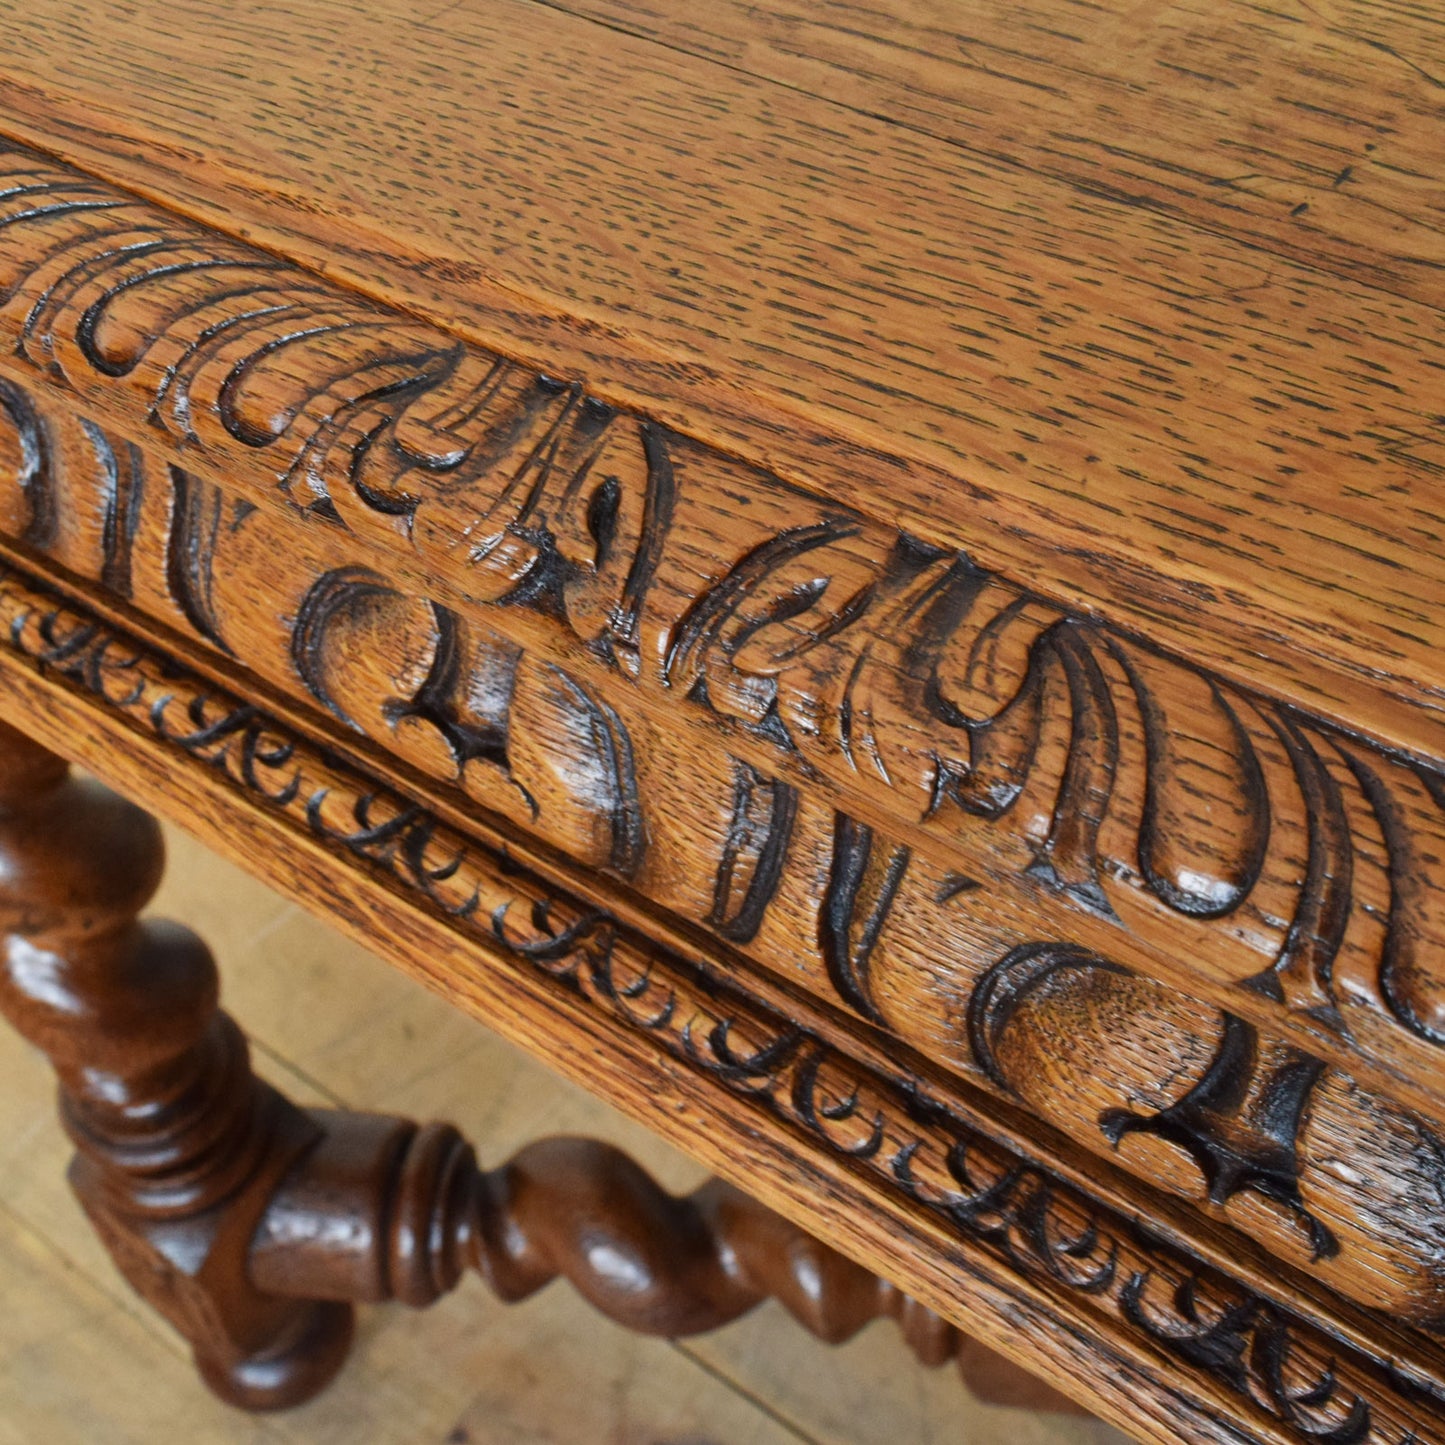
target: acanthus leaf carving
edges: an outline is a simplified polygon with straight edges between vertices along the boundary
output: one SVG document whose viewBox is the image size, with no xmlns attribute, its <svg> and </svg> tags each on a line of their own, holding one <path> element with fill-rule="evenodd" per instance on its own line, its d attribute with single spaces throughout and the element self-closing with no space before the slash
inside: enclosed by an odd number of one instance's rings
<svg viewBox="0 0 1445 1445">
<path fill-rule="evenodd" d="M 306 533 L 284 515 L 256 508 L 189 474 L 150 464 L 150 515 L 134 540 L 152 569 L 132 572 L 138 598 L 155 607 L 157 585 L 188 626 L 282 688 L 324 707 L 339 722 L 589 864 L 629 879 L 646 896 L 711 929 L 770 968 L 790 962 L 809 984 L 957 1070 L 1014 1093 L 980 1029 L 961 1027 L 964 1011 L 989 993 L 993 959 L 1031 948 L 1041 920 L 1032 904 L 1011 924 L 996 874 L 983 883 L 736 756 L 703 757 L 654 723 L 629 682 L 616 691 L 511 641 L 476 614 L 422 598 L 355 557 L 344 533 L 325 525 Z M 1024 1077 L 1058 1075 L 1054 1089 L 1029 1093 L 1028 1107 L 1136 1174 L 1205 1205 L 1360 1300 L 1390 1299 L 1423 1321 L 1436 1318 L 1429 1169 L 1415 1166 L 1407 1115 L 1367 1152 L 1376 1173 L 1409 1179 L 1387 1254 L 1357 1238 L 1338 1250 L 1325 1216 L 1367 1199 L 1324 1159 L 1302 1158 L 1257 1136 L 1238 1167 L 1222 1167 L 1220 1150 L 1239 1121 L 1216 1100 L 1160 1091 L 1166 1075 L 1202 1087 L 1218 1054 L 1219 1009 L 1191 1008 L 1140 982 L 1122 1015 L 1133 1022 L 1100 1069 L 1120 1087 L 1106 1097 L 1079 1090 L 1079 1062 L 1112 1028 L 1105 1017 L 1070 1017 L 1055 1039 L 1037 1035 Z M 1067 776 L 1074 739 L 1049 701 L 1084 673 L 1058 656 L 1093 647 L 1102 679 L 1123 689 L 1112 738 L 1084 750 L 1074 770 L 1104 799 L 1141 745 L 1120 720 L 1135 689 L 1106 634 L 1023 598 L 1000 609 L 1001 582 L 940 553 L 901 548 L 872 588 L 880 603 L 913 613 L 902 658 L 877 650 L 851 681 L 872 688 L 898 676 L 968 748 L 934 756 L 936 808 L 958 807 L 969 778 L 987 777 L 971 806 L 984 811 L 1034 810 L 1024 873 L 1099 856 L 1099 808 L 1088 849 L 1065 848 L 1059 806 L 1029 780 L 1051 751 L 1055 777 Z M 94 428 L 44 410 L 57 465 L 45 482 L 69 523 L 77 504 L 96 511 L 89 557 L 66 552 L 66 564 L 101 581 L 111 560 L 108 489 L 93 490 Z M 849 540 L 837 536 L 799 554 L 806 585 L 789 582 L 743 614 L 745 635 L 772 655 L 823 657 L 848 631 L 810 652 L 787 641 L 787 618 L 840 579 L 856 596 L 859 578 L 833 554 Z M 1341 742 L 1311 744 L 1298 724 L 1273 727 L 1276 771 L 1305 750 L 1337 792 L 1351 781 Z M 1297 920 L 1292 926 L 1315 981 L 1340 950 Z M 1282 954 L 1280 970 L 1249 979 L 1251 989 L 1299 997 L 1299 967 Z M 1192 727 L 1227 737 L 1232 726 L 1202 682 Z M 1327 876 L 1319 919 L 1339 886 L 1325 832 L 1311 843 L 1312 870 Z M 1265 1050 L 1293 1049 L 1300 1078 L 1322 1068 L 1316 1055 L 1264 1034 L 1258 1021 L 1249 1025 Z M 1357 1138 L 1369 1128 L 1330 1085 L 1327 1114 Z M 1169 1039 L 1181 1063 L 1140 1055 L 1141 1039 Z M 258 614 L 254 579 L 276 583 L 291 589 Z M 1244 1070 L 1224 1070 L 1220 1088 L 1242 1089 L 1261 1118 Z M 949 611 L 948 647 L 917 618 Z M 873 715 L 860 708 L 858 743 L 872 746 Z M 428 886 L 440 886 L 445 857 L 428 869 Z M 279 575 L 268 560 L 284 553 L 289 565 Z"/>
</svg>

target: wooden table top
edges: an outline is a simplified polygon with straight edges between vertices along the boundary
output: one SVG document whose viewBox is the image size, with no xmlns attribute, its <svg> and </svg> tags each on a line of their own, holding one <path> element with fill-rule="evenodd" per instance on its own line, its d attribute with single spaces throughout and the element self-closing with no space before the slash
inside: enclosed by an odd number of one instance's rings
<svg viewBox="0 0 1445 1445">
<path fill-rule="evenodd" d="M 84 0 L 0 4 L 0 130 L 562 376 L 892 524 L 970 555 L 1068 606 L 1105 615 L 1245 682 L 1431 756 L 1445 753 L 1441 405 L 1445 27 L 1429 7 L 1363 3 L 841 3 L 788 7 L 672 0 L 464 0 L 429 10 L 392 0 L 229 5 L 183 0 L 99 7 Z"/>
</svg>

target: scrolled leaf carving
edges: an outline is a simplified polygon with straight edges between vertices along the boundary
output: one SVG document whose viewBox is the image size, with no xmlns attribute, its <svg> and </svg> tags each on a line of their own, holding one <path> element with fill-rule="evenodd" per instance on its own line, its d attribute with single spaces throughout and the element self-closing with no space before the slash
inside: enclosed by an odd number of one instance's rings
<svg viewBox="0 0 1445 1445">
<path fill-rule="evenodd" d="M 553 660 L 507 638 L 508 609 L 451 608 L 362 560 L 347 532 L 250 505 L 137 449 L 145 482 L 129 577 L 133 600 L 176 621 L 286 693 L 579 861 L 624 877 L 646 897 L 885 1029 L 957 1072 L 1009 1093 L 1093 1152 L 1204 1207 L 1357 1300 L 1396 1307 L 1423 1324 L 1439 1318 L 1432 1124 L 1267 1026 L 1258 1001 L 1291 993 L 1317 1022 L 1341 1030 L 1340 996 L 1360 997 L 1362 979 L 1339 967 L 1345 938 L 1388 921 L 1348 906 L 1356 844 L 1342 800 L 1358 780 L 1336 735 L 1331 756 L 1299 719 L 1256 728 L 1255 759 L 1276 789 L 1301 776 L 1323 801 L 1313 833 L 1280 811 L 1267 821 L 1291 846 L 1308 901 L 1290 922 L 1278 970 L 1250 977 L 1236 1014 L 1103 963 L 1098 942 L 1070 939 L 1068 910 L 1047 914 L 1024 886 L 1014 901 L 997 873 L 963 871 L 929 844 L 903 840 L 730 751 L 699 750 L 627 680 Z M 1132 891 L 1089 859 L 1118 825 L 1109 812 L 1143 749 L 1139 692 L 1169 694 L 1158 665 L 1125 670 L 1107 633 L 1010 592 L 1000 580 L 934 550 L 901 547 L 878 574 L 847 554 L 854 537 L 826 529 L 794 558 L 801 570 L 754 601 L 718 610 L 718 638 L 748 639 L 795 666 L 847 637 L 847 629 L 811 651 L 787 629 L 834 586 L 910 611 L 911 657 L 931 713 L 961 747 L 934 753 L 933 816 L 1031 817 L 1020 873 L 1028 886 L 1069 874 L 1126 906 Z M 66 521 L 90 511 L 89 550 L 58 542 L 65 565 L 103 584 L 114 555 L 105 524 L 113 496 L 89 426 L 39 406 L 52 454 L 48 484 Z M 417 883 L 449 909 L 473 906 L 448 873 L 454 861 L 407 821 L 340 814 L 327 802 L 323 816 L 335 837 L 371 861 L 400 847 Z M 249 722 L 170 712 L 164 725 L 212 760 L 233 747 L 266 791 L 285 792 L 295 773 Z M 1100 681 L 1116 691 L 1113 738 L 1080 751 L 1062 720 L 1088 710 L 1049 705 L 1074 679 L 1090 699 Z M 1217 687 L 1195 677 L 1188 727 L 1215 740 L 1214 776 L 1223 777 L 1236 725 L 1263 713 L 1215 703 Z M 1403 1212 L 1367 1235 L 1342 1226 L 1381 1180 L 1399 1178 Z M 1257 837 L 1223 812 L 1213 876 L 1254 866 Z M 1086 827 L 1056 827 L 1057 801 L 1036 782 L 1051 770 L 1098 803 Z M 851 718 L 858 765 L 907 736 L 863 707 Z M 1384 833 L 1357 865 L 1367 893 L 1410 888 L 1408 876 L 1391 884 Z M 800 750 L 819 742 L 773 692 L 763 710 Z M 870 653 L 856 679 L 855 700 L 871 696 L 898 671 Z M 1211 949 L 1228 915 L 1175 911 Z M 846 1132 L 845 1094 L 822 1097 L 814 1118 Z M 1401 941 L 1385 977 L 1405 977 L 1422 955 Z M 1338 1148 L 1369 1161 L 1362 1182 L 1337 1166 Z M 1043 981 L 1036 991 L 1016 987 L 1031 949 Z M 28 514 L 14 481 L 0 502 L 13 520 Z M 123 658 L 109 658 L 108 686 L 124 687 Z M 950 613 L 946 634 L 924 625 L 938 607 Z M 256 587 L 279 585 L 265 610 L 255 608 Z M 1035 943 L 1051 917 L 1058 942 Z M 1186 769 L 1187 797 L 1205 785 Z M 638 994 L 643 1012 L 666 1005 Z"/>
<path fill-rule="evenodd" d="M 1234 1015 L 1177 996 L 1076 945 L 1041 943 L 1014 948 L 984 973 L 969 1003 L 968 1030 L 975 1057 L 993 1081 L 1084 1142 L 1105 1140 L 1146 1176 L 1215 1207 L 1290 1257 L 1310 1261 L 1326 1279 L 1356 1250 L 1379 1250 L 1392 1264 L 1371 1281 L 1369 1302 L 1405 1313 L 1434 1330 L 1445 1324 L 1445 1280 L 1432 1263 L 1445 1241 L 1445 1218 L 1438 1203 L 1445 1183 L 1445 1145 L 1430 1127 L 1289 1044 L 1268 1037 Z M 1391 1208 L 1382 1212 L 1377 1199 L 1388 1187 Z M 1057 1050 L 1060 1037 L 1069 1039 L 1067 1058 Z"/>
<path fill-rule="evenodd" d="M 690 727 L 721 730 L 753 767 L 826 781 L 845 814 L 883 810 L 907 822 L 968 872 L 1116 929 L 1129 946 L 1166 957 L 1178 944 L 1242 991 L 1241 1011 L 1270 1008 L 1380 1056 L 1392 1029 L 1417 1076 L 1429 1066 L 1417 1047 L 1445 1043 L 1445 892 L 1436 861 L 1445 855 L 1445 784 L 1435 766 L 1389 753 L 1295 707 L 1267 699 L 989 571 L 967 554 L 967 538 L 928 543 L 602 401 L 575 380 L 552 377 L 329 286 L 316 277 L 11 145 L 0 156 L 0 329 L 15 346 L 5 370 L 67 390 L 188 471 L 226 477 L 249 498 L 277 497 L 351 539 L 350 564 L 382 573 L 404 553 L 438 583 L 427 604 L 516 644 L 510 620 L 527 613 L 529 634 L 584 692 L 598 744 L 616 742 L 609 836 L 598 841 L 599 862 L 630 878 L 644 871 L 645 799 L 629 798 L 622 734 L 610 722 L 628 694 L 664 699 Z M 30 509 L 14 526 L 39 546 L 53 533 L 54 458 L 44 428 L 7 392 Z M 452 749 L 478 746 L 477 788 L 489 798 L 497 738 L 427 705 L 420 705 Z M 183 569 L 195 627 L 224 647 L 200 569 Z M 596 688 L 572 666 L 579 652 L 603 663 L 605 682 Z"/>
</svg>

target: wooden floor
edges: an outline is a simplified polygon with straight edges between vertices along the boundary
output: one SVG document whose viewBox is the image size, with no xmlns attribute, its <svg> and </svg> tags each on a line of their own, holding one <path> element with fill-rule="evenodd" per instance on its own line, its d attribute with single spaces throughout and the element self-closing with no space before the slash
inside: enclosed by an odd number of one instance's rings
<svg viewBox="0 0 1445 1445">
<path fill-rule="evenodd" d="M 91 1235 L 62 1181 L 67 1152 L 53 1114 L 51 1078 L 38 1056 L 0 1029 L 0 1445 L 198 1445 L 249 1441 L 261 1445 L 523 1445 L 799 1445 L 1119 1445 L 1123 1438 L 1100 1424 L 991 1408 L 973 1402 L 952 1372 L 923 1373 L 885 1323 L 836 1351 L 816 1344 L 773 1305 L 720 1332 L 681 1344 L 635 1338 L 594 1315 L 560 1283 L 519 1306 L 502 1307 L 474 1280 L 426 1314 L 397 1307 L 363 1312 L 354 1358 L 337 1384 L 316 1403 L 282 1415 L 253 1420 L 212 1401 L 193 1376 L 179 1340 L 131 1297 Z M 537 1135 L 573 1131 L 599 1134 L 628 1148 L 673 1189 L 689 1187 L 701 1171 L 636 1126 L 553 1076 L 388 967 L 178 834 L 171 834 L 171 870 L 155 908 L 204 932 L 221 960 L 227 1004 L 252 1034 L 260 1070 L 299 1099 L 451 1118 L 495 1161 Z"/>
</svg>

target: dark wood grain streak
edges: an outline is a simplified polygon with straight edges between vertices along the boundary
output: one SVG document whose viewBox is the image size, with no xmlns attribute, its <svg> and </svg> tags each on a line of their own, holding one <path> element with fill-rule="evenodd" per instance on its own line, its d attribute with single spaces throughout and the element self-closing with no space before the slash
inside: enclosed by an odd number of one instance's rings
<svg viewBox="0 0 1445 1445">
<path fill-rule="evenodd" d="M 1015 1151 L 1037 1157 L 1045 1149 L 1050 1172 L 1128 1214 L 1140 1211 L 1136 1187 L 1096 1155 L 1086 1161 L 1036 1115 L 1020 1117 L 1007 1091 L 969 1103 L 973 1093 L 955 1077 L 942 1076 L 893 1037 L 860 1034 L 819 998 L 785 986 L 769 972 L 754 971 L 744 959 L 726 956 L 677 917 L 660 911 L 607 878 L 578 870 L 534 834 L 522 834 L 497 817 L 483 830 L 492 847 L 581 900 L 584 907 L 611 912 L 637 933 L 687 957 L 706 956 L 722 976 L 747 978 L 749 990 L 777 1012 L 845 1050 L 879 1074 L 900 1079 L 910 1099 L 949 1100 L 948 1109 L 991 1138 L 1006 1140 Z M 259 679 L 247 679 L 248 694 L 286 725 L 324 739 L 330 757 L 351 757 L 363 773 L 378 767 L 404 780 L 409 794 L 463 834 L 475 837 L 487 816 L 434 786 L 421 774 L 326 725 L 324 716 L 297 712 L 292 702 Z M 1277 1278 L 1281 1264 L 1267 1253 L 1255 1252 L 1240 1234 L 1218 1234 L 1202 1215 L 1155 1195 L 1144 1208 L 1156 1229 L 1228 1272 L 1246 1266 L 1251 1279 Z M 165 638 L 166 655 L 184 658 L 211 687 L 226 690 L 238 680 L 233 667 L 175 634 Z M 1313 1294 L 1310 1280 L 1296 1276 L 1291 1286 L 1295 1300 L 1313 1296 L 1355 1340 L 1368 1341 L 1379 1327 L 1379 1316 L 1343 1321 L 1340 1296 Z M 1207 1015 L 1185 1013 L 1164 1019 L 1163 1058 L 1175 1059 L 1180 1023 L 1208 1035 Z M 120 616 L 103 594 L 87 595 L 82 588 L 75 600 L 124 630 L 139 620 L 124 608 Z M 937 902 L 978 890 L 978 881 L 945 872 L 939 881 Z M 1398 1359 L 1412 1358 L 1411 1372 L 1427 1379 L 1434 1371 L 1424 1357 L 1413 1359 L 1414 1343 L 1399 1335 L 1392 1345 Z M 1197 1177 L 1165 1171 L 1165 1186 L 1198 1199 Z M 1157 1022 L 1148 1008 L 1133 1015 L 1136 1031 L 1151 1037 Z M 1272 1248 L 1289 1250 L 1289 1231 L 1272 1235 Z M 248 716 L 243 711 L 235 727 L 222 728 L 221 741 L 231 738 Z M 1042 1111 L 1049 1114 L 1062 1094 L 1056 1091 Z M 1066 1030 L 1078 1030 L 1080 1019 L 1066 1019 Z M 1194 1055 L 1203 1068 L 1208 1051 Z M 1158 1179 L 1153 1160 L 1145 1172 Z M 1392 1183 L 1378 1197 L 1383 1206 Z"/>
<path fill-rule="evenodd" d="M 906 579 L 924 576 L 897 615 L 915 671 L 938 665 L 950 627 L 971 638 L 965 689 L 1022 688 L 989 724 L 968 727 L 969 759 L 932 759 L 929 812 L 1009 821 L 1039 760 L 1050 663 L 1073 736 L 1058 758 L 1058 795 L 1049 832 L 1018 866 L 960 904 L 954 871 L 853 814 L 801 802 L 797 787 L 691 743 L 675 709 L 651 713 L 619 657 L 580 676 L 493 633 L 528 611 L 566 614 L 570 581 L 536 502 L 515 536 L 530 564 L 516 590 L 484 617 L 399 593 L 376 568 L 311 559 L 318 542 L 349 538 L 328 510 L 311 536 L 291 516 L 241 503 L 191 473 L 174 472 L 153 498 L 141 550 L 165 561 L 132 598 L 157 617 L 169 614 L 276 686 L 319 703 L 340 722 L 587 863 L 636 884 L 649 900 L 712 927 L 762 965 L 795 977 L 952 1068 L 1006 1090 L 1092 1152 L 1112 1154 L 1132 1172 L 1190 1198 L 1353 1299 L 1431 1326 L 1441 1314 L 1437 1224 L 1439 1097 L 1427 1087 L 1406 1108 L 1335 1002 L 1350 960 L 1344 941 L 1394 905 L 1388 879 L 1375 904 L 1340 862 L 1306 882 L 1271 972 L 1249 972 L 1206 1005 L 1197 994 L 1208 960 L 1187 960 L 1167 990 L 1133 977 L 1114 950 L 1119 934 L 1081 932 L 1073 919 L 1112 913 L 1099 839 L 1119 803 L 1125 703 L 1135 697 L 1145 741 L 1142 777 L 1121 773 L 1137 802 L 1140 874 L 1174 919 L 1161 942 L 1174 949 L 1180 918 L 1233 925 L 1250 893 L 1270 896 L 1260 874 L 1271 838 L 1338 827 L 1344 795 L 1301 819 L 1281 815 L 1288 785 L 1270 785 L 1231 694 L 1109 639 L 1100 647 L 1078 629 L 1041 621 L 979 568 L 898 542 Z M 668 667 L 715 690 L 703 699 L 716 712 L 728 674 L 764 633 L 751 619 L 794 620 L 819 601 L 819 579 L 755 596 L 777 564 L 800 556 L 809 570 L 838 529 L 822 526 L 766 540 L 685 609 Z M 1049 1029 L 1025 1030 L 1031 1055 L 1005 1074 L 960 1023 L 1000 959 L 1050 956 L 1055 927 L 1080 956 L 1133 980 L 1112 994 L 1079 976 L 1045 1014 L 1072 1043 L 1060 1056 Z M 108 489 L 93 486 L 93 428 L 34 407 L 56 458 L 44 479 L 69 525 L 51 555 L 103 582 Z M 1381 1007 L 1400 1008 L 1395 972 L 1424 958 L 1418 937 L 1398 948 L 1430 904 L 1419 897 L 1375 943 Z M 879 709 L 860 678 L 871 640 L 849 668 L 849 694 L 866 700 L 847 760 L 880 755 Z M 1296 1063 L 1260 1073 L 1264 1102 L 1253 1098 L 1249 1061 L 1223 1047 L 1239 1028 Z M 739 776 L 770 788 L 786 828 L 740 820 Z M 793 745 L 770 691 L 742 700 L 766 723 L 755 731 L 787 756 Z M 1297 778 L 1323 767 L 1299 720 L 1274 719 L 1274 732 L 1299 739 L 1287 759 Z M 1342 917 L 1337 937 L 1301 948 L 1300 932 L 1330 909 Z M 1030 891 L 1036 881 L 1086 910 L 1046 916 Z M 742 882 L 743 930 L 719 921 L 719 896 Z M 1369 814 L 1401 830 L 1393 789 L 1376 788 Z M 1276 1081 L 1308 1079 L 1294 1111 L 1272 1109 Z M 1395 1182 L 1391 1214 L 1362 1234 L 1354 1221 L 1374 1217 L 1387 1179 Z M 865 581 L 842 611 L 856 623 L 880 589 Z M 1218 1079 L 1234 1103 L 1201 1112 L 1194 1106 Z M 1082 1061 L 1107 1044 L 1121 1055 L 1091 1076 Z M 1412 848 L 1409 828 L 1387 844 L 1393 870 Z M 626 499 L 606 478 L 600 492 L 610 509 Z M 1314 1029 L 1344 1069 L 1326 1069 Z M 1198 780 L 1217 791 L 1207 807 L 1194 799 Z M 1122 1001 L 1129 1023 L 1121 1030 L 1109 1009 Z M 708 647 L 719 655 L 711 671 L 695 660 Z M 1273 1033 L 1281 1019 L 1297 1024 L 1288 1040 Z M 1411 981 L 1429 994 L 1428 967 Z M 654 551 L 665 565 L 677 538 Z"/>
<path fill-rule="evenodd" d="M 43 855 L 51 876 L 15 892 L 4 953 L 8 1008 L 59 1063 L 86 1203 L 129 1274 L 184 1329 L 219 1388 L 252 1405 L 307 1391 L 336 1365 L 346 1322 L 320 1299 L 431 1298 L 469 1261 L 510 1294 L 562 1271 L 613 1314 L 688 1329 L 801 1280 L 757 1241 L 820 1265 L 819 1326 L 899 1311 L 936 1347 L 962 1322 L 1146 1439 L 1421 1445 L 1445 1417 L 1445 719 L 1440 177 L 1444 25 L 1396 1 L 1088 0 L 825 0 L 803 12 L 657 0 L 465 0 L 423 16 L 396 1 L 138 0 L 119 15 L 86 0 L 0 4 L 0 713 L 167 811 L 761 1197 L 739 1220 L 663 1194 L 621 1159 L 574 1142 L 487 1173 L 445 1128 L 300 1113 L 252 1082 L 202 947 L 132 923 L 155 852 L 99 823 L 63 859 L 51 843 L 92 806 L 26 743 L 5 794 L 7 888 Z M 646 1299 L 619 1296 L 582 1236 L 632 1257 Z M 259 1291 L 236 1240 L 267 1217 L 258 1270 L 297 1307 Z"/>
<path fill-rule="evenodd" d="M 670 0 L 545 0 L 549 5 L 886 119 L 1126 204 L 1142 205 L 1291 260 L 1441 307 L 1445 305 L 1445 194 L 1438 177 L 1439 129 L 1445 118 L 1445 24 L 1428 6 L 1368 3 L 1259 5 L 1173 0 L 1146 5 L 1114 0 L 1067 6 L 1000 0 L 970 5 L 964 16 L 937 0 L 832 0 L 805 6 L 760 6 L 727 0 L 700 9 Z"/>
</svg>

